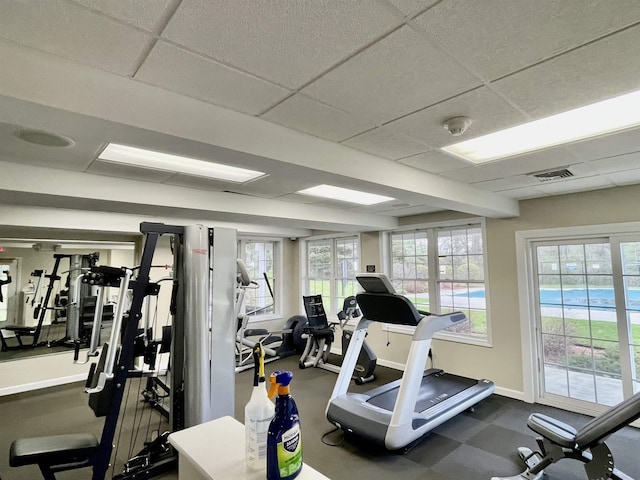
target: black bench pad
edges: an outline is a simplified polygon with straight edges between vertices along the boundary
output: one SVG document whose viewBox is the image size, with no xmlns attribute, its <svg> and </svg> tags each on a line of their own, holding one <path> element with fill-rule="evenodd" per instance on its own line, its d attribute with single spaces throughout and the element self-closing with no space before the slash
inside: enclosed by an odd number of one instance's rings
<svg viewBox="0 0 640 480">
<path fill-rule="evenodd" d="M 534 412 L 528 419 L 527 424 L 530 429 L 557 444 L 563 447 L 574 449 L 576 445 L 576 436 L 577 432 L 575 428 L 565 423 L 548 416 Z"/>
<path fill-rule="evenodd" d="M 51 436 L 26 438 L 15 440 L 10 446 L 10 466 L 15 467 L 34 464 L 58 465 L 74 463 L 84 461 L 93 455 L 97 450 L 99 444 L 97 439 L 92 434 L 69 434 Z"/>
</svg>

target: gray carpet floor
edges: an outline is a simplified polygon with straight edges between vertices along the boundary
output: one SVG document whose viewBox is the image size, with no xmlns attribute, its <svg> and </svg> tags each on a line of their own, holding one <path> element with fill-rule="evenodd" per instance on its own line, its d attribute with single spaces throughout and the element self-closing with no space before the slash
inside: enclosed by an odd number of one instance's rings
<svg viewBox="0 0 640 480">
<path fill-rule="evenodd" d="M 323 442 L 323 436 L 334 429 L 324 417 L 325 407 L 337 375 L 320 369 L 299 370 L 294 356 L 267 365 L 267 374 L 279 368 L 293 371 L 292 393 L 300 410 L 303 435 L 304 461 L 333 480 L 386 480 L 390 478 L 444 480 L 488 480 L 493 475 L 513 475 L 523 471 L 515 450 L 520 445 L 535 448 L 534 436 L 524 425 L 529 414 L 538 411 L 578 426 L 588 421 L 588 417 L 539 405 L 530 405 L 495 394 L 477 405 L 474 412 L 465 412 L 452 419 L 429 434 L 406 455 L 398 455 L 336 432 L 330 433 L 324 438 L 324 442 L 338 444 L 334 447 Z M 88 406 L 80 384 L 72 384 L 0 398 L 0 479 L 5 480 L 33 480 L 41 478 L 37 467 L 10 468 L 8 464 L 9 447 L 12 440 L 19 437 L 64 433 L 91 432 L 99 438 L 103 420 L 95 418 Z M 139 448 L 144 438 L 132 443 L 129 432 L 139 425 L 143 436 L 155 431 L 162 431 L 165 426 L 154 411 L 147 407 L 134 414 L 135 406 L 140 406 L 138 391 L 143 387 L 135 380 L 130 383 L 130 400 L 115 464 L 117 472 L 125 456 Z M 615 456 L 616 466 L 635 478 L 640 479 L 640 430 L 628 427 L 613 435 L 608 442 Z M 547 480 L 583 480 L 587 478 L 581 463 L 569 459 L 547 469 Z M 237 373 L 235 391 L 236 419 L 243 421 L 245 404 L 249 399 L 252 382 L 251 371 Z M 373 384 L 352 387 L 352 391 L 364 391 L 399 377 L 400 372 L 379 366 L 377 370 L 378 378 Z M 61 480 L 89 479 L 90 471 L 86 469 L 58 474 Z M 165 480 L 177 479 L 176 471 L 158 478 Z"/>
</svg>

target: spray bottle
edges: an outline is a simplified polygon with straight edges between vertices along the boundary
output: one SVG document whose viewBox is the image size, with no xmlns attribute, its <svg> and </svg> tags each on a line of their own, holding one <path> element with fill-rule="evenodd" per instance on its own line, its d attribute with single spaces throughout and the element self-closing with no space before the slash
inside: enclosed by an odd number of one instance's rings
<svg viewBox="0 0 640 480">
<path fill-rule="evenodd" d="M 254 378 L 253 383 L 254 387 L 249 401 L 245 407 L 245 460 L 247 468 L 254 470 L 264 470 L 266 467 L 267 445 L 267 432 L 271 421 L 274 415 L 274 405 L 267 395 L 264 368 L 264 348 L 260 342 L 253 348 L 254 370 Z"/>
<path fill-rule="evenodd" d="M 294 400 L 291 396 L 289 385 L 293 377 L 292 371 L 275 371 L 270 377 L 269 397 L 273 397 L 277 391 L 278 395 L 276 402 L 275 415 L 269 426 L 267 444 L 267 480 L 292 480 L 300 473 L 303 464 L 302 455 L 301 434 L 298 409 Z"/>
</svg>

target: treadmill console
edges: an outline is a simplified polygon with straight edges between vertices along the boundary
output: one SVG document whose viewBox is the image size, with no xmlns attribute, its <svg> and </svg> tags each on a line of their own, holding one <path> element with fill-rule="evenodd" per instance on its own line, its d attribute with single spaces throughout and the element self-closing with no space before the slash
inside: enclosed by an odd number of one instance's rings
<svg viewBox="0 0 640 480">
<path fill-rule="evenodd" d="M 396 292 L 388 277 L 384 274 L 380 273 L 361 273 L 356 275 L 356 279 L 362 287 L 366 293 L 373 293 L 396 294 Z"/>
</svg>

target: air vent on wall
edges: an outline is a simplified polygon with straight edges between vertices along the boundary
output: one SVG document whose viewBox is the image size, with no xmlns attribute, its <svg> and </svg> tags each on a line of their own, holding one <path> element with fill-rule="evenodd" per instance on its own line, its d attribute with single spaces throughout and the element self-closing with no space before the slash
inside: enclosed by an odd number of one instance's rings
<svg viewBox="0 0 640 480">
<path fill-rule="evenodd" d="M 531 173 L 528 175 L 535 177 L 541 182 L 546 182 L 566 178 L 574 176 L 573 173 L 566 168 L 561 169 L 545 171 L 541 172 L 537 172 Z"/>
</svg>

